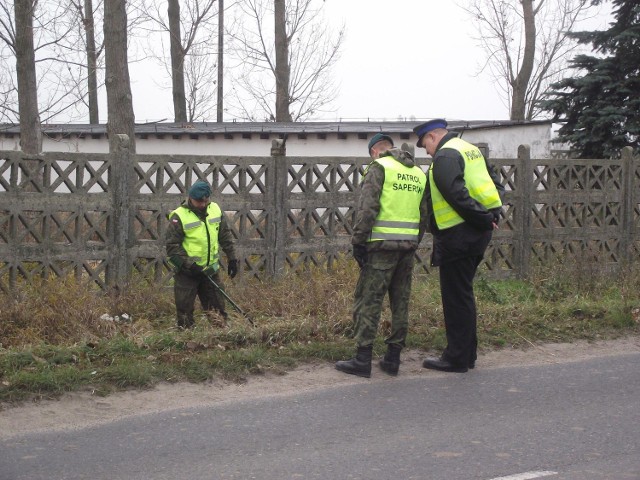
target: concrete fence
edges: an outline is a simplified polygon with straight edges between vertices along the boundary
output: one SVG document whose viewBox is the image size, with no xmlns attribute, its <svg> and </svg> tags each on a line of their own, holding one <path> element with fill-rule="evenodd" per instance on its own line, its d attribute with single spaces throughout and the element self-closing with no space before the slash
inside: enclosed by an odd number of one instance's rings
<svg viewBox="0 0 640 480">
<path fill-rule="evenodd" d="M 317 266 L 331 268 L 350 251 L 351 226 L 355 212 L 357 189 L 367 158 L 339 157 L 289 157 L 280 141 L 275 140 L 269 157 L 138 155 L 129 152 L 127 136 L 120 136 L 117 152 L 110 154 L 47 153 L 30 157 L 20 152 L 0 152 L 0 290 L 9 291 L 19 280 L 30 281 L 37 277 L 72 275 L 93 280 L 102 287 L 123 286 L 135 269 L 157 282 L 167 283 L 171 275 L 163 252 L 166 215 L 180 204 L 190 186 L 200 178 L 212 184 L 214 200 L 222 206 L 236 237 L 243 275 L 266 276 Z M 585 263 L 614 268 L 629 264 L 640 252 L 640 162 L 627 148 L 617 160 L 531 159 L 528 147 L 522 146 L 513 159 L 490 159 L 507 188 L 504 217 L 484 260 L 484 269 L 494 277 L 526 277 L 535 265 Z M 417 254 L 417 272 L 430 273 L 431 237 L 427 234 Z"/>
</svg>

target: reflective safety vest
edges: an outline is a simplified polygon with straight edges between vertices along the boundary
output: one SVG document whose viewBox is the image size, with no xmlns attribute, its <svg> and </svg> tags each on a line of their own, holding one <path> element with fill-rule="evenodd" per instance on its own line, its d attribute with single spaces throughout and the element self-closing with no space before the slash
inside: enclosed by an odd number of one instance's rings
<svg viewBox="0 0 640 480">
<path fill-rule="evenodd" d="M 487 169 L 484 157 L 477 147 L 459 138 L 455 137 L 445 143 L 441 148 L 450 148 L 459 152 L 464 160 L 464 179 L 466 187 L 471 197 L 484 206 L 487 210 L 500 207 L 502 203 L 497 189 Z M 464 222 L 463 218 L 448 204 L 437 187 L 433 178 L 432 164 L 428 171 L 432 202 L 436 224 L 441 231 Z"/>
<path fill-rule="evenodd" d="M 216 203 L 212 202 L 207 206 L 207 213 L 206 222 L 203 222 L 192 210 L 182 205 L 170 213 L 169 218 L 176 214 L 181 221 L 185 236 L 182 245 L 189 257 L 192 257 L 197 264 L 203 267 L 212 266 L 216 271 L 219 267 L 219 250 L 218 237 L 222 215 L 220 207 Z"/>
<path fill-rule="evenodd" d="M 426 185 L 426 174 L 417 166 L 409 167 L 402 164 L 390 156 L 373 160 L 385 169 L 385 179 L 380 198 L 380 209 L 370 236 L 368 242 L 388 240 L 404 240 L 419 241 L 420 204 Z"/>
</svg>

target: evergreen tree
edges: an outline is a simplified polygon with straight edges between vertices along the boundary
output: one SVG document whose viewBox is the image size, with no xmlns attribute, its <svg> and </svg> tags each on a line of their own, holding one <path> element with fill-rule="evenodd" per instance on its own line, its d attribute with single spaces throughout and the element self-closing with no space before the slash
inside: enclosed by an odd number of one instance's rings
<svg viewBox="0 0 640 480">
<path fill-rule="evenodd" d="M 622 147 L 633 146 L 635 154 L 639 153 L 640 139 L 640 4 L 637 0 L 613 0 L 614 18 L 609 29 L 602 31 L 572 33 L 573 37 L 581 44 L 591 44 L 595 55 L 578 55 L 571 62 L 571 67 L 577 69 L 582 76 L 564 79 L 552 85 L 541 105 L 543 109 L 552 112 L 554 121 L 564 124 L 559 131 L 559 140 L 570 144 L 580 158 L 619 158 Z"/>
</svg>

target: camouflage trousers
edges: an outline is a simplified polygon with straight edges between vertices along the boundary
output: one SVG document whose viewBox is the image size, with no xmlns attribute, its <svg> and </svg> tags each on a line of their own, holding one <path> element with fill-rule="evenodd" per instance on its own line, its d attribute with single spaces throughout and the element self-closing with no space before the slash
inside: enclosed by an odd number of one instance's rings
<svg viewBox="0 0 640 480">
<path fill-rule="evenodd" d="M 201 303 L 203 310 L 207 311 L 216 310 L 225 316 L 225 300 L 223 296 L 204 275 L 194 275 L 187 272 L 177 272 L 174 277 L 174 292 L 177 315 L 177 322 L 179 327 L 190 328 L 194 325 L 194 316 L 195 300 L 197 296 Z M 222 288 L 224 288 L 220 279 L 219 272 L 211 277 Z"/>
<path fill-rule="evenodd" d="M 408 312 L 415 251 L 377 251 L 368 253 L 367 262 L 361 270 L 354 296 L 353 320 L 354 324 L 354 337 L 359 347 L 372 345 L 377 332 L 384 296 L 388 293 L 392 316 L 390 335 L 384 340 L 388 344 L 395 344 L 404 347 L 408 328 Z"/>
</svg>

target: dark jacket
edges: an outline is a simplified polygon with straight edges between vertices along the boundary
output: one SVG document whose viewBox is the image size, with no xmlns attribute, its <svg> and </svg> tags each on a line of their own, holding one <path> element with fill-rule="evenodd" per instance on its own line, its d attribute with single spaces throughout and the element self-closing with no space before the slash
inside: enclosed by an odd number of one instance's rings
<svg viewBox="0 0 640 480">
<path fill-rule="evenodd" d="M 494 222 L 498 224 L 501 208 L 488 210 L 482 205 L 470 196 L 464 181 L 465 161 L 457 150 L 441 147 L 448 141 L 458 135 L 454 133 L 448 133 L 437 146 L 432 165 L 434 181 L 445 200 L 464 219 L 463 223 L 444 230 L 438 230 L 434 216 L 429 183 L 427 185 L 427 190 L 429 218 L 429 229 L 433 236 L 432 266 L 436 266 L 468 256 L 482 256 L 491 240 Z M 487 164 L 488 171 L 502 199 L 504 190 L 495 171 Z"/>
<path fill-rule="evenodd" d="M 166 242 L 166 252 L 171 263 L 180 271 L 187 271 L 193 266 L 194 262 L 187 254 L 182 244 L 185 237 L 183 228 L 180 219 L 177 215 L 172 215 L 170 219 L 166 232 L 165 238 Z M 225 254 L 228 262 L 236 259 L 233 234 L 228 226 L 224 212 L 221 219 L 220 229 L 218 233 L 218 240 L 219 246 Z M 202 221 L 206 221 L 206 211 L 201 211 L 193 208 L 188 200 L 181 204 L 186 207 L 197 215 Z"/>
<path fill-rule="evenodd" d="M 385 171 L 383 166 L 373 160 L 368 167 L 361 186 L 356 215 L 352 236 L 352 245 L 366 245 L 368 251 L 386 250 L 407 251 L 416 249 L 427 228 L 428 215 L 426 197 L 423 193 L 420 209 L 419 241 L 403 240 L 388 240 L 367 242 L 372 232 L 373 227 L 380 210 L 380 199 L 385 179 Z M 411 167 L 416 165 L 411 153 L 393 147 L 382 155 L 390 156 L 403 165 Z"/>
</svg>

